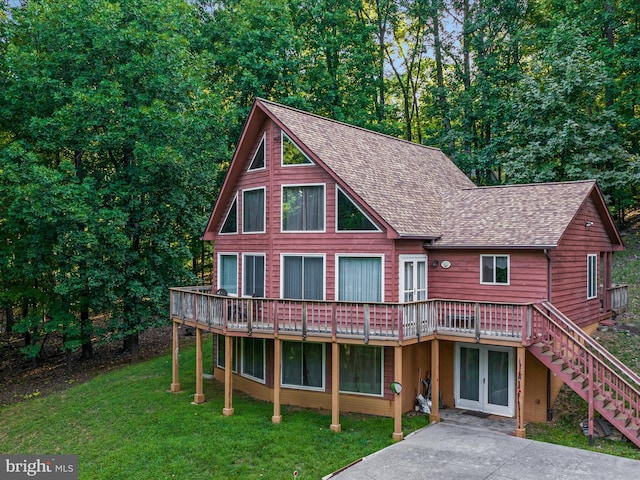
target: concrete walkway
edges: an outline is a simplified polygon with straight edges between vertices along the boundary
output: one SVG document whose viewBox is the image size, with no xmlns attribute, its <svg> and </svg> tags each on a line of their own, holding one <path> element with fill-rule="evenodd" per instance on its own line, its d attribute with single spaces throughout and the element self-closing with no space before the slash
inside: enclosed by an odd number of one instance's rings
<svg viewBox="0 0 640 480">
<path fill-rule="evenodd" d="M 640 479 L 640 461 L 518 438 L 497 431 L 470 425 L 451 423 L 445 421 L 422 429 L 408 436 L 404 440 L 367 457 L 340 472 L 326 476 L 325 479 L 340 480 L 393 480 L 397 479 L 462 480 L 489 479 L 494 480 L 613 480 L 622 479 L 627 480 Z"/>
</svg>

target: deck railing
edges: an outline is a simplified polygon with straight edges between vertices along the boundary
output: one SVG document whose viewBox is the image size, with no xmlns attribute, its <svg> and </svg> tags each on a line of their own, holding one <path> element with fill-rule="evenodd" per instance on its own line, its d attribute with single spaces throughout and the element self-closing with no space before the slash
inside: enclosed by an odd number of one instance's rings
<svg viewBox="0 0 640 480">
<path fill-rule="evenodd" d="M 611 302 L 611 308 L 614 312 L 619 313 L 623 313 L 627 310 L 628 304 L 628 285 L 624 284 L 619 285 L 615 285 L 611 286 L 608 290 L 610 296 Z"/>
<path fill-rule="evenodd" d="M 216 331 L 245 333 L 249 335 L 255 333 L 300 335 L 303 339 L 309 336 L 351 338 L 362 340 L 366 343 L 371 339 L 397 341 L 417 339 L 439 332 L 455 335 L 471 336 L 478 340 L 485 337 L 499 337 L 510 340 L 526 342 L 531 336 L 531 304 L 504 304 L 436 299 L 404 303 L 378 303 L 231 297 L 212 294 L 211 287 L 171 288 L 171 317 Z"/>
</svg>

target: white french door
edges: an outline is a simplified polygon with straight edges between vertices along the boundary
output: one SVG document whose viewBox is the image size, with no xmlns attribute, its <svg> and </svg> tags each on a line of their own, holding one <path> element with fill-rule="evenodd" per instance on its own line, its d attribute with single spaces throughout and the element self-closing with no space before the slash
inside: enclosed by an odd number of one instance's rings
<svg viewBox="0 0 640 480">
<path fill-rule="evenodd" d="M 409 302 L 423 300 L 427 298 L 427 255 L 400 255 L 400 302 Z"/>
<path fill-rule="evenodd" d="M 484 345 L 457 343 L 455 353 L 455 381 L 454 390 L 456 407 L 510 417 L 514 416 L 515 391 L 514 358 L 513 348 Z"/>
</svg>

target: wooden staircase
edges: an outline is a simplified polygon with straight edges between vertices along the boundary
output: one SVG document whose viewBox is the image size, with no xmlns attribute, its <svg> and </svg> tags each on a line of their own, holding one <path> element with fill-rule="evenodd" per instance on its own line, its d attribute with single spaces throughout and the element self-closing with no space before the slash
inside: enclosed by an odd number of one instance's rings
<svg viewBox="0 0 640 480">
<path fill-rule="evenodd" d="M 528 350 L 588 403 L 589 440 L 592 441 L 594 429 L 594 412 L 597 412 L 632 442 L 640 448 L 640 377 L 632 371 L 569 319 L 550 303 L 544 301 L 541 308 L 535 305 L 533 313 L 533 334 Z"/>
</svg>

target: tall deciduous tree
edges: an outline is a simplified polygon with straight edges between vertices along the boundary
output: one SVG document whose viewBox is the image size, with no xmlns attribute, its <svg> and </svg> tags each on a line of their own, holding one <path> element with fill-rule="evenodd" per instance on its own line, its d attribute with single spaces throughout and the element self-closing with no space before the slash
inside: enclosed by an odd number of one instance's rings
<svg viewBox="0 0 640 480">
<path fill-rule="evenodd" d="M 6 59 L 6 87 L 2 95 L 2 127 L 11 134 L 3 149 L 1 169 L 21 170 L 24 164 L 33 175 L 15 181 L 25 183 L 20 195 L 14 195 L 2 211 L 19 213 L 0 219 L 1 236 L 20 241 L 33 229 L 33 242 L 24 245 L 24 262 L 8 266 L 39 295 L 38 317 L 62 324 L 59 329 L 69 340 L 69 347 L 86 341 L 89 331 L 88 312 L 108 313 L 112 329 L 136 355 L 138 332 L 166 319 L 168 286 L 193 281 L 189 267 L 193 247 L 211 203 L 219 154 L 217 127 L 219 101 L 205 83 L 206 61 L 193 51 L 190 42 L 199 27 L 192 6 L 179 0 L 157 3 L 138 0 L 111 1 L 75 0 L 63 3 L 34 0 L 17 12 L 9 29 Z M 25 198 L 37 196 L 42 208 L 29 209 Z M 45 281 L 28 274 L 36 264 Z M 57 188 L 50 189 L 44 178 Z"/>
</svg>

